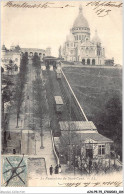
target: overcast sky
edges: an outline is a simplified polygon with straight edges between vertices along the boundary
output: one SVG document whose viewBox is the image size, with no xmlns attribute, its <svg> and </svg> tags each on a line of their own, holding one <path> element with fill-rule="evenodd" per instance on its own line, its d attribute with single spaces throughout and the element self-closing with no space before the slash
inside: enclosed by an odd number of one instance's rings
<svg viewBox="0 0 124 194">
<path fill-rule="evenodd" d="M 2 42 L 9 48 L 13 44 L 18 44 L 24 48 L 39 48 L 44 49 L 47 47 L 52 47 L 52 55 L 58 56 L 58 50 L 59 46 L 63 44 L 66 39 L 66 37 L 69 33 L 70 28 L 73 26 L 74 21 L 78 15 L 79 9 L 79 5 L 81 4 L 83 8 L 83 13 L 89 24 L 91 33 L 91 40 L 93 36 L 96 28 L 100 38 L 105 49 L 105 53 L 107 58 L 115 57 L 115 62 L 122 64 L 122 8 L 111 8 L 111 12 L 107 16 L 103 17 L 98 17 L 95 11 L 93 6 L 86 6 L 87 2 L 77 1 L 78 2 L 73 1 L 57 2 L 55 1 L 53 6 L 59 7 L 60 6 L 64 6 L 68 4 L 75 7 L 55 8 L 13 8 L 3 7 L 7 3 L 3 1 L 1 6 L 2 10 Z M 43 1 L 35 2 L 31 1 L 27 1 L 28 4 L 36 4 L 43 3 Z M 16 3 L 21 4 L 25 1 L 21 2 L 13 2 Z"/>
</svg>

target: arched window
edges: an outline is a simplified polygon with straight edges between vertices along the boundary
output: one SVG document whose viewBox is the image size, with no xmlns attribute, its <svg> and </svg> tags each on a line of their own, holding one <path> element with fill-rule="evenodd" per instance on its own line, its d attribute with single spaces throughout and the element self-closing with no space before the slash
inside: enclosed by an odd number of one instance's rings
<svg viewBox="0 0 124 194">
<path fill-rule="evenodd" d="M 87 59 L 87 65 L 90 65 L 90 59 Z"/>
<path fill-rule="evenodd" d="M 85 65 L 85 59 L 82 59 L 82 64 Z"/>
<path fill-rule="evenodd" d="M 34 53 L 30 52 L 30 56 L 33 56 L 33 54 Z"/>
<path fill-rule="evenodd" d="M 86 53 L 90 52 L 88 51 L 88 47 L 86 47 Z"/>
<path fill-rule="evenodd" d="M 95 59 L 92 59 L 92 65 L 95 65 Z"/>
</svg>

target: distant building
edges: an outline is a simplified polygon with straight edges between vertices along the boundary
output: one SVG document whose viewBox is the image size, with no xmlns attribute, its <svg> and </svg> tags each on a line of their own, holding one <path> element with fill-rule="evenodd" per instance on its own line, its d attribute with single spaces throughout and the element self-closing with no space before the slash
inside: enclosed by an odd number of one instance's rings
<svg viewBox="0 0 124 194">
<path fill-rule="evenodd" d="M 106 59 L 105 61 L 105 65 L 108 66 L 114 66 L 114 58 L 110 59 Z"/>
<path fill-rule="evenodd" d="M 21 54 L 25 53 L 26 51 L 31 58 L 36 52 L 40 58 L 41 61 L 43 61 L 43 59 L 46 55 L 46 51 L 44 49 L 32 48 L 21 48 Z"/>
<path fill-rule="evenodd" d="M 46 56 L 51 56 L 51 48 L 49 47 L 47 48 L 46 49 Z"/>
<path fill-rule="evenodd" d="M 59 57 L 64 58 L 65 61 L 75 61 L 80 62 L 84 65 L 104 65 L 105 63 L 105 50 L 101 43 L 101 42 L 96 29 L 95 34 L 92 40 L 90 38 L 90 28 L 88 22 L 84 16 L 83 13 L 82 6 L 80 6 L 79 9 L 79 13 L 73 24 L 72 28 L 70 29 L 70 33 L 71 34 L 67 35 L 65 43 L 59 48 Z"/>
<path fill-rule="evenodd" d="M 11 74 L 15 74 L 19 72 L 20 68 L 20 61 L 21 57 L 20 54 L 21 50 L 19 46 L 18 45 L 16 46 L 11 46 L 10 49 L 7 49 L 5 46 L 5 45 L 2 46 L 1 59 L 1 65 L 4 69 L 4 73 Z"/>
</svg>

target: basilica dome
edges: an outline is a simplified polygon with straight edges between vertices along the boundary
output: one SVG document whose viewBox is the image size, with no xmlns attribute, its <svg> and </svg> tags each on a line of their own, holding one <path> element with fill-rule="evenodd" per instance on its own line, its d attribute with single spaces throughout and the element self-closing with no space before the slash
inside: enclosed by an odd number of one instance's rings
<svg viewBox="0 0 124 194">
<path fill-rule="evenodd" d="M 73 28 L 81 27 L 85 28 L 89 28 L 89 26 L 88 22 L 83 15 L 82 11 L 82 7 L 80 4 L 79 9 L 79 14 L 77 18 L 75 20 L 73 26 Z"/>
</svg>

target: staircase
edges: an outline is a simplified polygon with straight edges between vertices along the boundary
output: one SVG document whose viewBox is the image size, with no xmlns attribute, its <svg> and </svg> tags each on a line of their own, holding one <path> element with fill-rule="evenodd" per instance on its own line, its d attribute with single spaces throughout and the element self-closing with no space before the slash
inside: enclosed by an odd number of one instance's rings
<svg viewBox="0 0 124 194">
<path fill-rule="evenodd" d="M 47 172 L 45 159 L 37 156 L 37 157 L 28 158 L 28 173 L 29 171 L 28 176 L 28 180 L 36 181 L 34 180 L 38 179 L 40 180 L 42 178 L 40 177 L 47 176 Z"/>
</svg>

